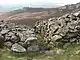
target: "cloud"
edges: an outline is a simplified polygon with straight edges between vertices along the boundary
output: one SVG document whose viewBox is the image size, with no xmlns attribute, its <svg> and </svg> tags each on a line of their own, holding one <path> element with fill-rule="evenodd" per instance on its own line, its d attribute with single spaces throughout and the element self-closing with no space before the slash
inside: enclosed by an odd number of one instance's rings
<svg viewBox="0 0 80 60">
<path fill-rule="evenodd" d="M 0 4 L 4 5 L 7 4 L 23 4 L 30 5 L 28 4 L 37 5 L 46 4 L 51 3 L 61 5 L 69 4 L 73 4 L 79 2 L 80 2 L 80 0 L 0 0 Z"/>
<path fill-rule="evenodd" d="M 51 0 L 49 0 L 57 4 L 63 5 L 70 4 L 74 4 L 80 2 L 80 0 L 53 0 L 55 1 Z"/>
</svg>

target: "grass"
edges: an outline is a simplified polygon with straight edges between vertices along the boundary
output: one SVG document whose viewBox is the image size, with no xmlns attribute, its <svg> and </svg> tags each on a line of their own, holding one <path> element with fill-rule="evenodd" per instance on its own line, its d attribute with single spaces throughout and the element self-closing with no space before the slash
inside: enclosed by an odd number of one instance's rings
<svg viewBox="0 0 80 60">
<path fill-rule="evenodd" d="M 80 50 L 80 45 L 72 44 L 74 45 L 71 45 L 65 48 L 61 48 L 65 50 L 66 51 L 62 54 L 54 54 L 54 53 L 50 55 L 44 54 L 45 53 L 32 52 L 28 52 L 21 54 L 20 52 L 19 54 L 17 53 L 18 54 L 13 53 L 9 50 L 6 48 L 0 49 L 0 60 L 80 60 L 80 53 L 78 54 L 76 54 L 76 51 Z M 56 49 L 55 47 L 54 50 Z"/>
</svg>

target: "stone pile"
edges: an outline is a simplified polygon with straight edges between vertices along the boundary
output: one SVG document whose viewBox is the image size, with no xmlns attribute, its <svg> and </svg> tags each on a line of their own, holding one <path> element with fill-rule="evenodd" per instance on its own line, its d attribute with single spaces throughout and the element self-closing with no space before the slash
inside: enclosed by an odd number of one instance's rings
<svg viewBox="0 0 80 60">
<path fill-rule="evenodd" d="M 39 47 L 37 41 L 36 35 L 34 33 L 34 29 L 32 29 L 25 25 L 18 25 L 14 23 L 10 23 L 2 21 L 0 23 L 0 47 L 6 46 L 8 48 L 12 51 L 15 52 L 20 53 L 28 51 L 39 51 Z"/>
<path fill-rule="evenodd" d="M 71 43 L 69 44 L 75 43 L 79 44 L 80 42 L 80 11 L 78 12 L 67 14 L 57 18 L 51 18 L 47 20 L 41 21 L 36 22 L 35 26 L 34 27 L 35 31 L 37 35 L 43 38 L 44 43 L 48 44 L 46 45 L 55 46 L 61 44 L 63 45 L 67 43 Z"/>
</svg>

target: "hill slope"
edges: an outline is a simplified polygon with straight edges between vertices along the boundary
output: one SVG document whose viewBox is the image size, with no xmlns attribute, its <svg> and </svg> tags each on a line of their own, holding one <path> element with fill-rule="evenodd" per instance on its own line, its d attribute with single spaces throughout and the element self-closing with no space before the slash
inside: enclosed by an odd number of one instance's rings
<svg viewBox="0 0 80 60">
<path fill-rule="evenodd" d="M 67 5 L 61 7 L 55 8 L 37 8 L 25 7 L 21 9 L 16 10 L 6 13 L 5 16 L 4 20 L 12 22 L 16 22 L 21 24 L 34 25 L 34 23 L 38 20 L 43 20 L 53 17 L 59 17 L 65 14 L 78 11 L 80 10 L 80 3 L 75 4 Z M 2 16 L 3 16 L 3 15 L 2 14 Z"/>
</svg>

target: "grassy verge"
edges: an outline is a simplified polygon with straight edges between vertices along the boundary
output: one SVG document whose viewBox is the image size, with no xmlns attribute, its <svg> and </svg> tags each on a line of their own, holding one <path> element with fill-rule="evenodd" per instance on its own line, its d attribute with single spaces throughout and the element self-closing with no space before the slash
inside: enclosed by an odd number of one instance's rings
<svg viewBox="0 0 80 60">
<path fill-rule="evenodd" d="M 17 54 L 13 53 L 9 50 L 5 48 L 4 49 L 0 49 L 0 60 L 80 60 L 80 53 L 79 51 L 77 55 L 76 52 L 80 50 L 80 45 L 77 45 L 73 44 L 75 45 L 71 45 L 63 49 L 66 51 L 61 55 L 59 54 L 54 54 L 54 53 L 50 55 L 44 54 L 45 53 L 32 52 L 27 52 L 24 54 Z M 55 47 L 54 49 L 56 49 Z"/>
</svg>

